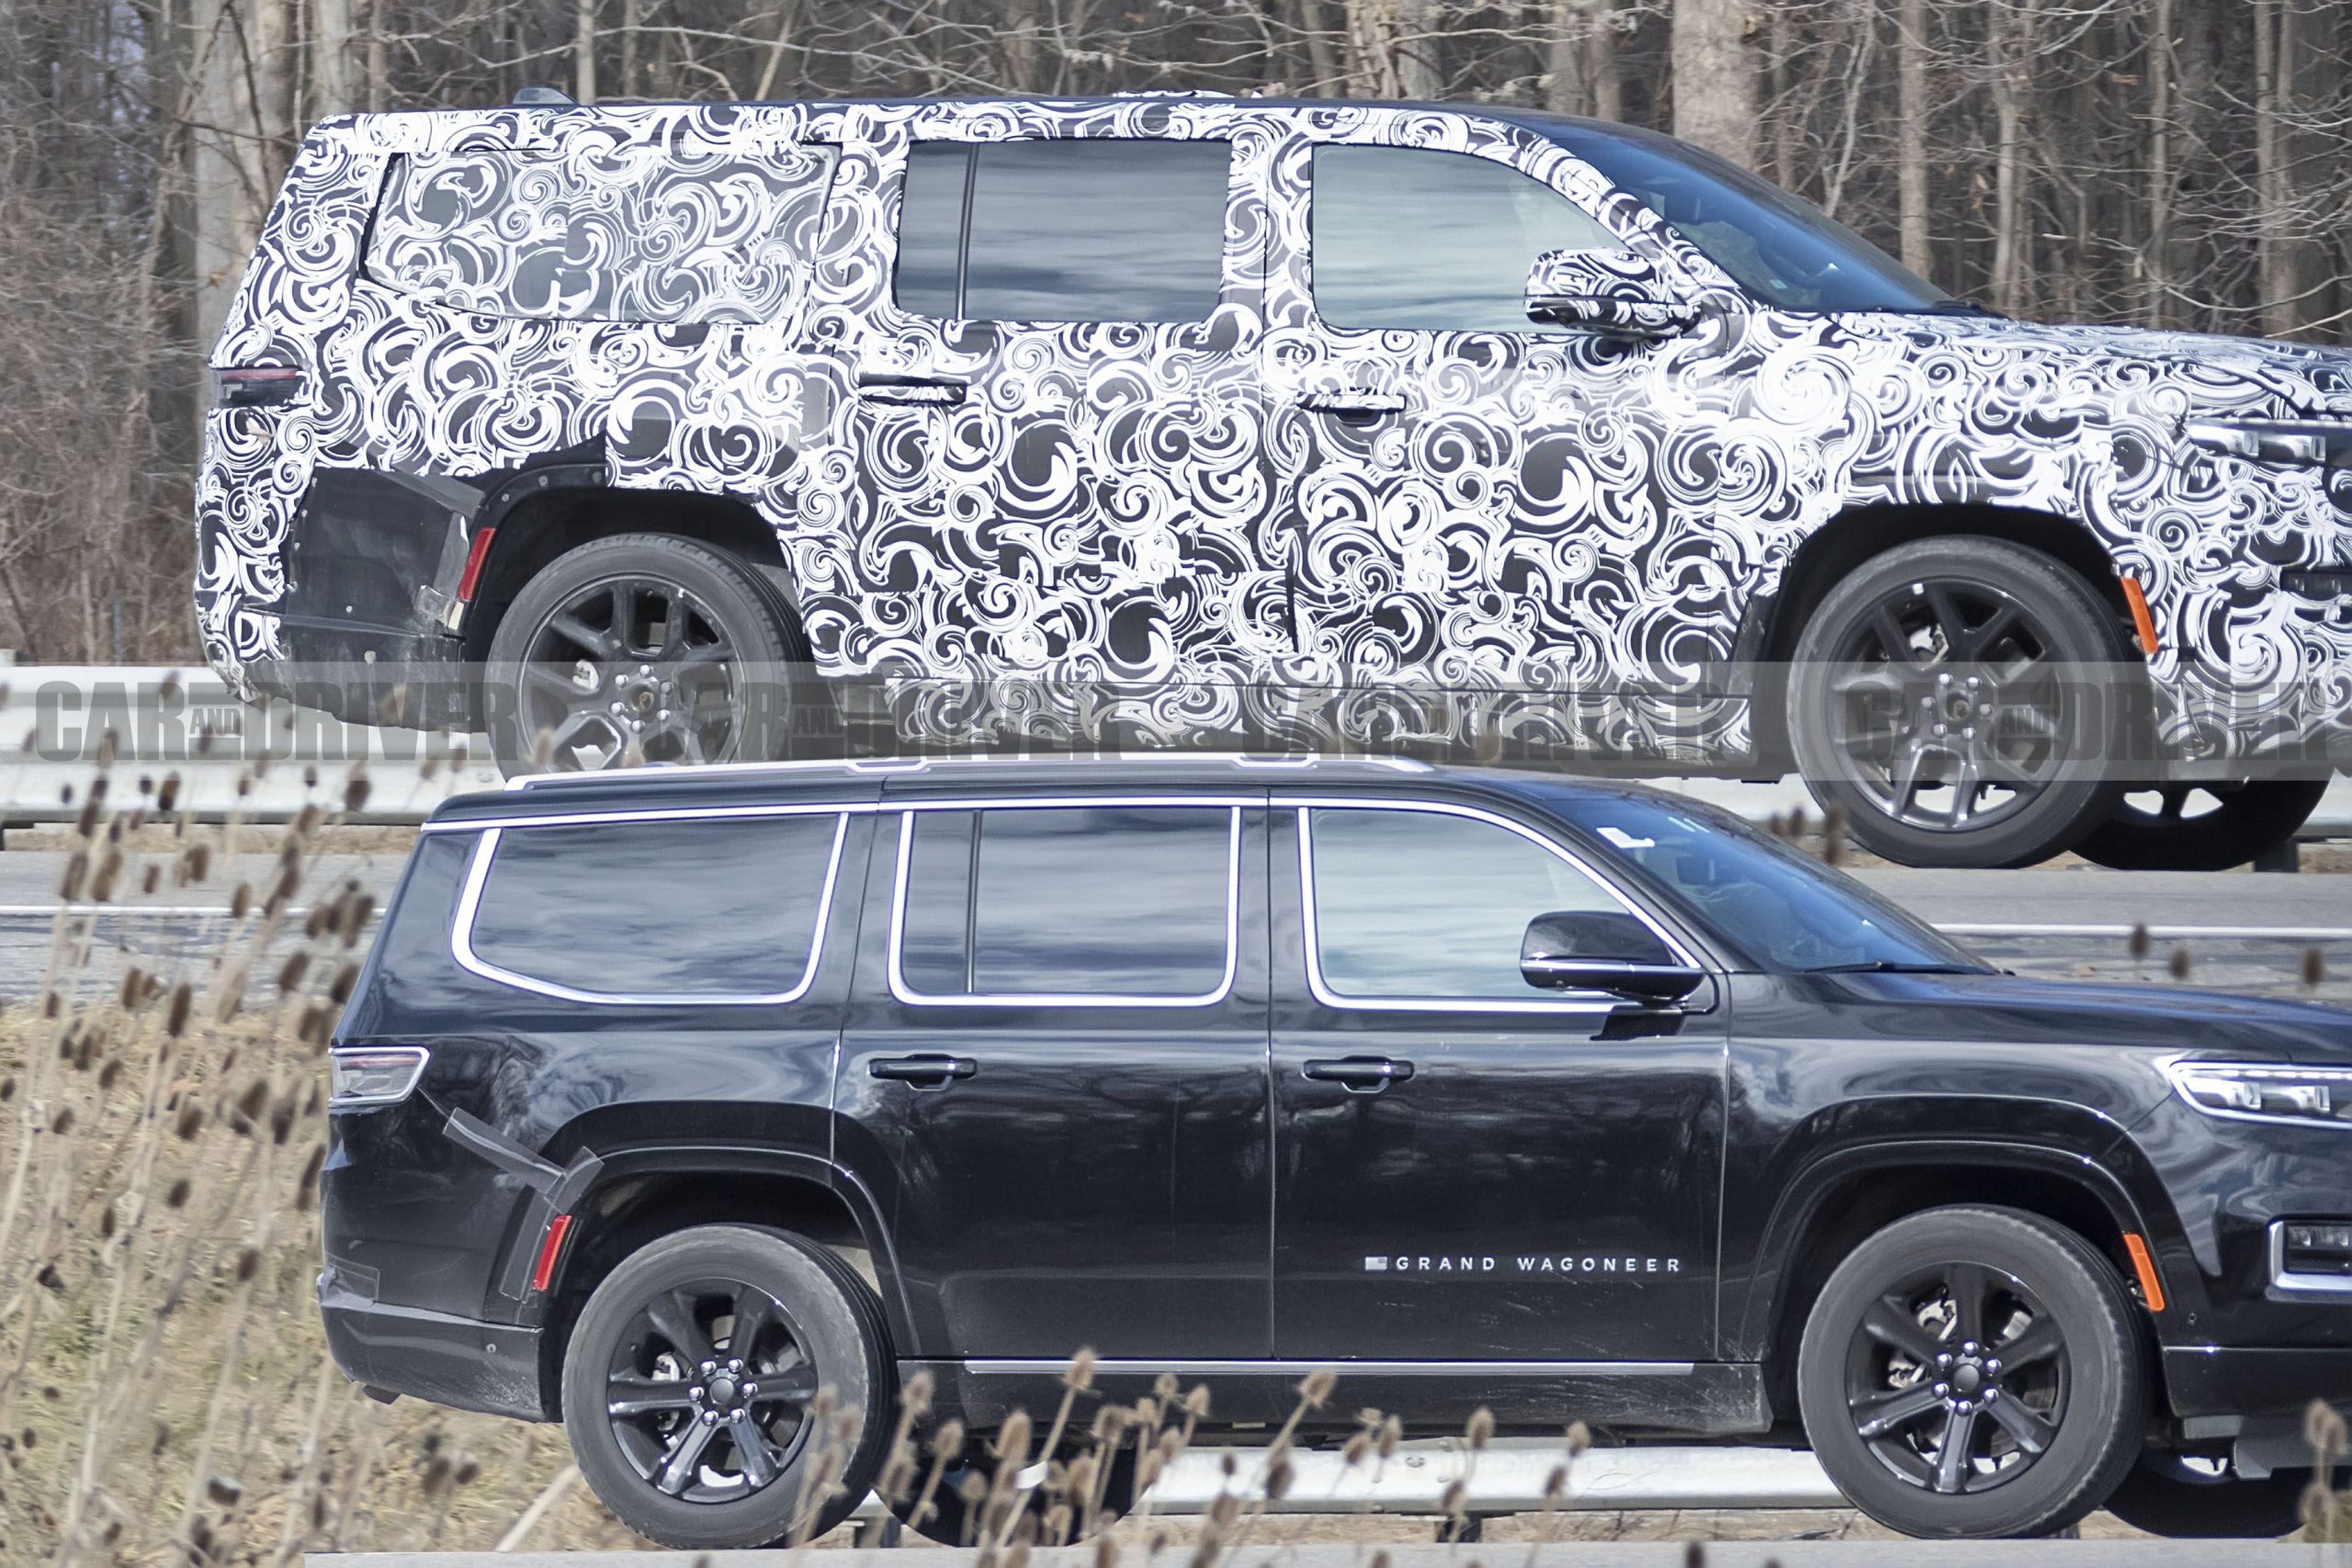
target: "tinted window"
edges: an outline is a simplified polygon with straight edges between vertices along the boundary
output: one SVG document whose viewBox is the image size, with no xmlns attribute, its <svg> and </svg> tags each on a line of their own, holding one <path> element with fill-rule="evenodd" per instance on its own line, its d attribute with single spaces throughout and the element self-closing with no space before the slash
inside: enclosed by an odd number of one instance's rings
<svg viewBox="0 0 2352 1568">
<path fill-rule="evenodd" d="M 1652 797 L 1562 795 L 1551 808 L 1592 837 L 1605 855 L 1623 861 L 1663 888 L 1726 942 L 1769 970 L 1796 970 L 1852 966 L 1981 970 L 1981 962 L 1905 912 L 1844 874 L 1724 813 L 1693 804 Z"/>
<path fill-rule="evenodd" d="M 1549 186 L 1507 165 L 1468 154 L 1374 146 L 1325 146 L 1312 155 L 1310 274 L 1317 311 L 1327 322 L 1342 327 L 1557 333 L 1571 329 L 1530 320 L 1525 310 L 1525 287 L 1532 261 L 1549 250 L 1623 250 L 1613 235 Z"/>
<path fill-rule="evenodd" d="M 1544 121 L 1541 129 L 1648 208 L 1760 300 L 1783 309 L 1807 311 L 1933 310 L 1940 306 L 1972 310 L 1811 204 L 1714 155 L 1664 136 L 1633 130 Z"/>
<path fill-rule="evenodd" d="M 1224 808 L 1085 807 L 916 813 L 908 864 L 908 895 L 899 931 L 899 976 L 910 990 L 927 997 L 1102 997 L 1203 998 L 1222 991 L 1227 971 L 1233 813 Z"/>
<path fill-rule="evenodd" d="M 502 829 L 468 934 L 475 959 L 526 980 L 594 996 L 695 998 L 782 995 L 798 988 L 809 968 L 841 818 L 828 816 L 628 823 Z"/>
<path fill-rule="evenodd" d="M 748 155 L 684 134 L 663 143 L 588 147 L 557 155 L 478 148 L 394 161 L 371 231 L 365 270 L 379 283 L 474 313 L 524 318 L 647 321 L 765 321 L 783 317 L 804 297 L 835 153 L 831 147 L 782 144 Z"/>
<path fill-rule="evenodd" d="M 961 253 L 961 315 L 973 320 L 1016 321 L 1193 321 L 1210 316 L 1219 298 L 1230 148 L 1223 141 L 1068 139 L 917 147 L 910 158 L 903 211 L 898 298 L 904 308 L 934 316 L 956 314 L 943 270 Z M 950 213 L 962 221 L 951 241 Z"/>
<path fill-rule="evenodd" d="M 1344 997 L 1543 1000 L 1556 994 L 1529 986 L 1520 971 L 1520 953 L 1527 924 L 1539 914 L 1559 911 L 1622 911 L 1625 906 L 1577 867 L 1534 841 L 1493 823 L 1427 811 L 1320 809 L 1307 811 L 1316 959 L 1327 987 Z"/>
<path fill-rule="evenodd" d="M 961 243 L 971 164 L 969 145 L 956 143 L 922 143 L 911 148 L 902 189 L 899 250 L 894 286 L 898 304 L 909 312 L 943 319 L 961 316 Z"/>
</svg>

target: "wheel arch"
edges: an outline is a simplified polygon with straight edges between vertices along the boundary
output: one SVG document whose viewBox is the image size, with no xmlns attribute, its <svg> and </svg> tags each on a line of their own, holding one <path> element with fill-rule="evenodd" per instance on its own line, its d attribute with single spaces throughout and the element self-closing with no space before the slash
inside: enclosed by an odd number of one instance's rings
<svg viewBox="0 0 2352 1568">
<path fill-rule="evenodd" d="M 602 538 L 634 533 L 669 534 L 729 550 L 754 566 L 799 626 L 798 594 L 775 528 L 748 500 L 734 494 L 681 491 L 621 489 L 605 483 L 601 465 L 569 465 L 530 470 L 494 494 L 484 507 L 476 529 L 495 529 L 463 626 L 464 659 L 471 664 L 484 662 L 499 626 L 519 592 L 542 570 L 564 552 Z"/>
<path fill-rule="evenodd" d="M 1836 1265 L 1864 1237 L 1910 1214 L 1957 1204 L 1998 1205 L 2034 1214 L 2077 1234 L 2111 1262 L 2138 1296 L 2136 1268 L 2123 1236 L 2135 1234 L 2157 1255 L 2166 1252 L 2179 1227 L 2151 1229 L 2152 1212 L 2120 1178 L 2081 1149 L 1994 1136 L 1894 1141 L 1837 1151 L 1815 1162 L 1785 1189 L 1766 1226 L 1732 1353 L 1762 1360 L 1774 1410 L 1794 1411 L 1795 1351 L 1807 1315 Z M 2161 1403 L 2164 1383 L 2152 1325 L 2149 1372 Z M 2169 1293 L 2183 1271 L 2164 1269 L 2162 1283 Z"/>
<path fill-rule="evenodd" d="M 879 1204 L 860 1179 L 821 1154 L 788 1147 L 745 1144 L 668 1144 L 634 1146 L 605 1153 L 598 1180 L 575 1208 L 572 1238 L 564 1248 L 546 1296 L 541 1336 L 541 1383 L 553 1419 L 566 1346 L 582 1308 L 596 1285 L 627 1256 L 657 1238 L 695 1225 L 735 1223 L 786 1229 L 833 1253 L 868 1281 L 879 1298 L 894 1347 L 910 1345 L 910 1322 L 903 1285 Z"/>
<path fill-rule="evenodd" d="M 1745 611 L 1736 637 L 1735 664 L 1757 672 L 1747 681 L 1757 752 L 1784 772 L 1792 767 L 1781 671 L 1793 652 L 1804 624 L 1834 586 L 1868 559 L 1900 546 L 1929 538 L 1972 536 L 1993 538 L 2044 553 L 2080 574 L 2102 603 L 2128 624 L 2131 611 L 2113 554 L 2083 520 L 2041 509 L 1971 502 L 1867 504 L 1846 509 L 1807 536 L 1792 554 L 1774 593 L 1755 598 Z"/>
</svg>

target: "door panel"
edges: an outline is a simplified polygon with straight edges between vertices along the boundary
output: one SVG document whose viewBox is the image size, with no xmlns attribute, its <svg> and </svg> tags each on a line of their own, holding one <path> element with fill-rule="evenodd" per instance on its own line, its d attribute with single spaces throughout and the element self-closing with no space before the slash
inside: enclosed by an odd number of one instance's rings
<svg viewBox="0 0 2352 1568">
<path fill-rule="evenodd" d="M 837 1124 L 842 1162 L 897 1184 L 890 1225 L 921 1341 L 901 1350 L 983 1358 L 1065 1358 L 1081 1348 L 1126 1357 L 1263 1357 L 1269 1346 L 1270 1170 L 1267 1110 L 1262 812 L 1221 802 L 1183 807 L 922 809 L 886 817 L 861 933 L 857 990 L 837 1077 Z"/>
<path fill-rule="evenodd" d="M 1299 812 L 1277 807 L 1271 824 L 1276 971 L 1272 1058 L 1276 1150 L 1275 1353 L 1295 1358 L 1689 1363 L 1713 1355 L 1725 1039 L 1711 984 L 1679 1014 L 1632 1015 L 1600 999 L 1534 991 L 1517 979 L 1518 932 L 1546 908 L 1625 907 L 1571 863 L 1496 822 L 1407 811 Z M 1362 1065 L 1385 1063 L 1390 1072 L 1366 1081 Z M 1308 874 L 1323 897 L 1311 907 L 1303 889 Z"/>
<path fill-rule="evenodd" d="M 1223 137 L 1067 137 L 1067 121 L 1011 104 L 997 141 L 940 141 L 919 114 L 904 162 L 892 298 L 847 344 L 855 391 L 843 414 L 859 469 L 849 525 L 876 585 L 843 646 L 854 666 L 869 670 L 903 656 L 925 677 L 1062 680 L 1072 701 L 1144 711 L 1216 694 L 1195 721 L 1231 717 L 1249 663 L 1288 647 L 1279 561 L 1263 547 L 1273 502 L 1258 353 L 1263 250 L 1259 197 L 1270 134 L 1238 123 Z M 968 118 L 941 116 L 936 132 L 969 138 Z"/>
</svg>

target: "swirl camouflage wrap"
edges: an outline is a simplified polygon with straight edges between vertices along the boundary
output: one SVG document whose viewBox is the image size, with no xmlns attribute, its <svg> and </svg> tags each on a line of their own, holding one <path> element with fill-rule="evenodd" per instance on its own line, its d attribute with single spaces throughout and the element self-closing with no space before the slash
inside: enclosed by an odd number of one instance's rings
<svg viewBox="0 0 2352 1568">
<path fill-rule="evenodd" d="M 198 494 L 199 625 L 210 662 L 249 693 L 312 651 L 288 603 L 291 540 L 335 476 L 387 476 L 435 498 L 428 515 L 463 542 L 502 479 L 548 456 L 589 454 L 610 492 L 683 491 L 741 498 L 772 527 L 814 664 L 823 675 L 978 686 L 1002 717 L 1079 734 L 1113 722 L 1170 739 L 1279 724 L 1305 691 L 1329 693 L 1349 735 L 1478 720 L 1575 748 L 1700 769 L 1737 769 L 1752 745 L 1740 661 L 1758 656 L 1763 616 L 1808 538 L 1891 508 L 1995 507 L 2076 531 L 2143 589 L 2161 645 L 2151 661 L 2165 742 L 2180 756 L 2250 756 L 2352 724 L 2352 622 L 2292 574 L 2352 566 L 2352 473 L 2217 456 L 2184 439 L 2188 419 L 2352 415 L 2352 360 L 2307 346 L 1946 314 L 1803 312 L 1770 307 L 1527 114 L 1487 109 L 1144 96 L 1104 99 L 503 109 L 330 119 L 302 144 L 221 332 L 213 365 L 299 367 L 300 398 L 211 412 Z M 1230 148 L 1218 292 L 1202 320 L 983 323 L 913 314 L 893 291 L 910 146 L 1070 137 L 1196 140 Z M 1554 280 L 1645 311 L 1642 278 L 1658 279 L 1685 318 L 1659 335 L 1338 327 L 1317 314 L 1312 268 L 1314 154 L 1335 145 L 1409 148 L 1505 165 L 1570 203 L 1610 247 L 1555 261 Z M 414 627 L 453 640 L 464 613 L 431 592 L 439 538 L 417 547 Z M 952 735 L 974 706 L 942 702 L 910 720 Z"/>
</svg>

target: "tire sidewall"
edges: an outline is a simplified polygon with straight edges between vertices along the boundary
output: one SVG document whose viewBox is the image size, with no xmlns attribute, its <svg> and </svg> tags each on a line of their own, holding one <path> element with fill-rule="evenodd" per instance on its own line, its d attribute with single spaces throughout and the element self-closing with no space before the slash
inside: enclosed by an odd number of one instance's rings
<svg viewBox="0 0 2352 1568">
<path fill-rule="evenodd" d="M 2133 1307 L 2109 1263 L 2077 1238 L 2031 1215 L 1996 1209 L 1945 1209 L 1898 1222 L 1867 1239 L 1834 1271 L 1810 1313 L 1802 1340 L 1797 1380 L 1802 1418 L 1817 1458 L 1854 1506 L 1881 1524 L 1914 1536 L 1981 1539 L 2046 1534 L 2073 1523 L 2105 1501 L 2140 1454 L 2148 1397 L 2141 1334 Z M 1893 1474 L 1853 1427 L 1845 1386 L 1848 1349 L 1862 1312 L 1892 1280 L 1919 1269 L 1960 1261 L 1977 1263 L 2024 1281 L 2056 1321 L 2070 1357 L 2067 1404 L 2050 1449 L 2021 1475 L 1982 1494 L 1951 1496 L 1931 1493 Z"/>
<path fill-rule="evenodd" d="M 1797 769 L 1820 805 L 1840 810 L 1851 833 L 1871 851 L 1903 864 L 1963 867 L 2027 865 L 2070 849 L 2107 816 L 2121 791 L 2098 770 L 2074 770 L 2014 815 L 1983 829 L 1939 831 L 1892 820 L 1851 777 L 1830 731 L 1830 697 L 1815 678 L 1831 666 L 1834 649 L 1856 620 L 1887 593 L 1925 577 L 1965 580 L 2007 594 L 2025 608 L 2069 662 L 2108 667 L 2124 653 L 2106 622 L 2106 610 L 2071 569 L 2037 552 L 1999 540 L 1972 536 L 1916 541 L 1874 557 L 1836 586 L 1811 613 L 1797 640 L 1788 690 L 1788 731 Z M 2128 731 L 2128 713 L 2078 716 L 2069 743 L 2077 755 L 2091 748 L 2102 756 Z"/>
<path fill-rule="evenodd" d="M 2077 853 L 2098 864 L 2119 870 L 2223 870 L 2247 863 L 2292 838 L 2315 811 L 2331 780 L 2251 780 L 2223 797 L 2211 814 L 2167 825 L 2119 801 L 2115 810 L 2076 846 Z"/>
<path fill-rule="evenodd" d="M 558 557 L 532 577 L 506 609 L 492 637 L 485 671 L 489 727 L 501 767 L 510 775 L 528 771 L 538 736 L 526 731 L 523 683 L 525 660 L 542 624 L 564 602 L 600 584 L 635 576 L 673 582 L 692 595 L 720 621 L 738 651 L 738 680 L 745 664 L 761 666 L 785 679 L 788 689 L 740 712 L 735 744 L 728 756 L 711 761 L 767 761 L 788 750 L 795 710 L 806 682 L 791 677 L 808 658 L 787 606 L 751 564 L 716 547 L 673 535 L 619 535 L 590 542 Z"/>
<path fill-rule="evenodd" d="M 816 1510 L 810 1540 L 846 1518 L 869 1486 L 888 1431 L 888 1403 L 895 1393 L 887 1346 L 876 1341 L 879 1314 L 862 1281 L 823 1250 L 787 1234 L 742 1225 L 710 1225 L 673 1234 L 630 1254 L 597 1286 L 575 1323 L 566 1347 L 562 1375 L 564 1424 L 576 1463 L 595 1495 L 622 1523 L 655 1543 L 682 1551 L 765 1547 L 787 1540 L 800 1521 L 809 1476 L 833 1438 L 830 1424 L 845 1413 L 857 1422 L 842 1471 L 842 1492 Z M 630 1466 L 605 1417 L 603 1389 L 611 1358 L 641 1302 L 663 1282 L 717 1275 L 766 1289 L 788 1307 L 823 1388 L 832 1390 L 833 1412 L 770 1484 L 747 1497 L 727 1503 L 697 1503 L 663 1495 Z"/>
</svg>

